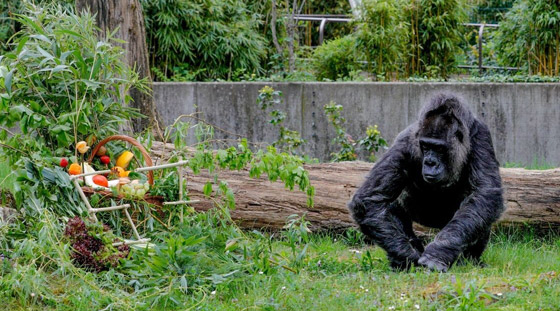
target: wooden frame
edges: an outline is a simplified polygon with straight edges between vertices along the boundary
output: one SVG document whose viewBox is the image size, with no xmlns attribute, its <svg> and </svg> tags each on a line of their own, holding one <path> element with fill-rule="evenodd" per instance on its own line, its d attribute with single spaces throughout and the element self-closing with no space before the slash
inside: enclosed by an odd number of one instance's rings
<svg viewBox="0 0 560 311">
<path fill-rule="evenodd" d="M 147 238 L 141 238 L 133 221 L 128 210 L 131 206 L 127 204 L 98 208 L 93 208 L 83 190 L 79 184 L 78 180 L 86 176 L 110 173 L 112 170 L 104 170 L 95 172 L 79 174 L 80 175 L 71 175 L 70 179 L 75 186 L 81 198 L 88 210 L 89 216 L 98 221 L 96 213 L 119 210 L 123 210 L 129 223 L 130 223 L 134 236 L 137 240 L 127 240 L 122 237 L 122 242 L 116 242 L 112 244 L 115 246 L 126 244 L 128 245 L 146 243 L 151 240 Z M 156 170 L 175 167 L 178 167 L 179 189 L 179 201 L 163 202 L 163 206 L 168 206 L 181 205 L 180 218 L 181 224 L 184 219 L 184 205 L 200 202 L 199 200 L 193 200 L 187 201 L 183 200 L 183 166 L 189 162 L 181 160 L 177 162 L 154 166 L 142 167 L 132 171 L 135 172 L 150 172 Z"/>
</svg>

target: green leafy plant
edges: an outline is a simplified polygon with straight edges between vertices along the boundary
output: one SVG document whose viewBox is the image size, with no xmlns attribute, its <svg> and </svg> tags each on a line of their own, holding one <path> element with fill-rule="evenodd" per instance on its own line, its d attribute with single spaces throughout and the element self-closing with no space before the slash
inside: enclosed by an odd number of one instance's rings
<svg viewBox="0 0 560 311">
<path fill-rule="evenodd" d="M 259 20 L 248 10 L 245 1 L 239 0 L 211 0 L 205 1 L 159 0 L 141 0 L 145 17 L 148 46 L 152 47 L 151 52 L 151 62 L 157 68 L 156 77 L 181 80 L 201 80 L 232 79 L 232 73 L 240 69 L 246 73 L 259 73 L 263 70 L 261 64 L 266 52 L 264 38 L 257 30 L 259 26 Z"/>
<path fill-rule="evenodd" d="M 500 64 L 508 66 L 525 67 L 530 75 L 539 74 L 553 76 L 558 76 L 560 72 L 560 5 L 557 1 L 535 0 L 515 1 L 512 9 L 506 14 L 498 30 L 496 41 Z"/>
<path fill-rule="evenodd" d="M 341 149 L 337 152 L 331 154 L 332 160 L 333 162 L 348 161 L 352 161 L 357 159 L 358 155 L 355 147 L 356 143 L 346 131 L 344 127 L 346 120 L 341 114 L 343 109 L 342 105 L 338 105 L 332 101 L 330 104 L 324 106 L 325 113 L 329 119 L 330 122 L 333 126 L 335 128 L 336 134 L 335 138 L 333 139 L 333 143 L 340 146 Z"/>
<path fill-rule="evenodd" d="M 496 298 L 494 295 L 484 290 L 484 284 L 480 283 L 475 280 L 469 281 L 465 285 L 458 276 L 453 283 L 448 287 L 446 292 L 448 301 L 448 310 L 459 310 L 463 311 L 472 310 L 484 310 L 487 302 L 491 301 Z"/>
<path fill-rule="evenodd" d="M 303 264 L 309 244 L 309 235 L 311 231 L 309 227 L 310 222 L 305 219 L 305 215 L 300 216 L 296 214 L 288 216 L 287 223 L 284 227 L 282 234 L 285 240 L 285 244 L 291 249 L 290 265 L 298 270 Z"/>
<path fill-rule="evenodd" d="M 379 149 L 387 146 L 386 141 L 382 138 L 381 134 L 376 125 L 367 127 L 365 136 L 357 142 L 346 132 L 345 125 L 346 121 L 344 117 L 342 117 L 343 106 L 332 102 L 329 104 L 324 106 L 324 110 L 331 124 L 334 128 L 336 132 L 333 143 L 340 146 L 340 150 L 331 154 L 333 162 L 348 161 L 352 161 L 358 159 L 358 150 L 365 150 L 368 154 L 368 158 L 371 162 L 376 160 L 375 153 L 379 151 Z"/>
<path fill-rule="evenodd" d="M 365 54 L 367 62 L 368 71 L 376 76 L 381 77 L 386 80 L 398 77 L 405 49 L 405 45 L 407 38 L 407 28 L 401 17 L 402 7 L 402 1 L 378 0 L 364 0 L 360 18 L 355 22 L 358 28 L 357 33 L 357 48 Z"/>
<path fill-rule="evenodd" d="M 358 144 L 360 148 L 368 152 L 369 156 L 368 159 L 373 163 L 376 159 L 375 153 L 379 151 L 380 148 L 387 148 L 387 143 L 383 137 L 382 137 L 377 125 L 372 126 L 367 126 L 366 133 L 365 137 L 359 140 Z"/>
<path fill-rule="evenodd" d="M 453 71 L 459 46 L 462 41 L 462 25 L 466 20 L 466 15 L 465 6 L 462 0 L 409 0 L 403 8 L 403 18 L 409 26 L 407 47 L 409 48 L 407 52 L 406 71 L 409 76 L 417 75 L 422 76 L 448 78 L 450 73 Z"/>
<path fill-rule="evenodd" d="M 113 39 L 109 36 L 104 40 L 99 40 L 94 33 L 95 29 L 93 18 L 88 15 L 78 16 L 61 8 L 49 8 L 42 10 L 29 6 L 29 15 L 20 15 L 15 19 L 22 25 L 22 29 L 16 36 L 13 43 L 15 47 L 11 52 L 0 56 L 0 132 L 5 148 L 1 150 L 14 162 L 22 158 L 33 158 L 33 161 L 48 162 L 53 158 L 74 155 L 71 146 L 89 136 L 104 137 L 117 133 L 121 124 L 133 116 L 138 116 L 137 111 L 127 108 L 130 98 L 126 92 L 133 86 L 145 89 L 138 76 L 121 62 L 123 51 L 119 48 L 110 44 Z M 19 124 L 20 133 L 13 133 L 7 129 Z"/>
<path fill-rule="evenodd" d="M 358 52 L 356 37 L 353 35 L 349 35 L 337 39 L 331 40 L 317 47 L 312 56 L 314 74 L 318 80 L 335 80 L 350 77 L 353 72 L 360 69 L 361 65 L 358 63 L 361 53 Z"/>
<path fill-rule="evenodd" d="M 268 122 L 279 129 L 279 138 L 272 145 L 290 153 L 294 152 L 305 142 L 297 131 L 292 130 L 282 125 L 287 115 L 281 110 L 277 109 L 273 109 L 269 112 L 270 120 Z M 280 105 L 282 102 L 282 92 L 275 90 L 269 86 L 265 86 L 260 91 L 256 102 L 260 105 L 261 109 L 265 111 L 269 108 Z"/>
</svg>

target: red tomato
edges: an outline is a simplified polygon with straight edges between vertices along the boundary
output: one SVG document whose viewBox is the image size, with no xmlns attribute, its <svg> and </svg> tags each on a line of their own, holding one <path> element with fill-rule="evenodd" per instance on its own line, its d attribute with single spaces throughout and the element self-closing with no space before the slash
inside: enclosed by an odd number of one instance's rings
<svg viewBox="0 0 560 311">
<path fill-rule="evenodd" d="M 93 176 L 93 183 L 100 186 L 108 187 L 108 181 L 106 177 L 102 175 L 97 175 Z"/>
<path fill-rule="evenodd" d="M 109 164 L 110 162 L 110 157 L 105 155 L 103 156 L 101 156 L 100 159 L 101 163 L 105 164 Z"/>
</svg>

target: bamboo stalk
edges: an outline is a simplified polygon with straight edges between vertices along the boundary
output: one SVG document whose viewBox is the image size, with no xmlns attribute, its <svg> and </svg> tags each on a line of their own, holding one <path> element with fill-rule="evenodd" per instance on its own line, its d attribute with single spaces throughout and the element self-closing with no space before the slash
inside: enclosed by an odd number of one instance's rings
<svg viewBox="0 0 560 311">
<path fill-rule="evenodd" d="M 139 240 L 141 239 L 139 234 L 129 213 L 127 209 L 125 207 L 124 211 L 127 218 L 128 219 L 134 234 L 137 240 Z"/>
<path fill-rule="evenodd" d="M 123 205 L 113 206 L 102 208 L 94 208 L 90 210 L 91 212 L 95 213 L 109 211 L 119 210 L 127 208 L 131 207 L 130 206 L 130 204 L 125 204 Z"/>
<path fill-rule="evenodd" d="M 167 202 L 163 202 L 163 205 L 166 206 L 180 205 L 184 204 L 197 203 L 201 201 L 199 200 L 189 200 L 187 201 L 183 200 L 179 200 L 181 201 Z"/>
</svg>

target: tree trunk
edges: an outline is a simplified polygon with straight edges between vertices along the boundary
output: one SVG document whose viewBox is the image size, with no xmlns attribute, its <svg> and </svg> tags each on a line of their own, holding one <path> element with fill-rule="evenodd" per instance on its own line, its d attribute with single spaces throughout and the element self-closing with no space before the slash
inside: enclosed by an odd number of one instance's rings
<svg viewBox="0 0 560 311">
<path fill-rule="evenodd" d="M 306 207 L 306 195 L 298 190 L 288 191 L 281 182 L 269 182 L 265 178 L 257 179 L 250 178 L 247 171 L 219 171 L 219 180 L 226 181 L 235 194 L 236 208 L 231 213 L 232 218 L 247 228 L 263 228 L 278 229 L 284 226 L 289 215 L 307 213 L 306 219 L 310 221 L 313 229 L 339 230 L 355 226 L 349 215 L 346 205 L 373 165 L 372 163 L 356 161 L 352 162 L 329 163 L 306 165 L 312 184 L 316 191 L 314 208 Z M 505 194 L 505 202 L 507 209 L 499 222 L 504 223 L 527 223 L 544 227 L 551 226 L 560 226 L 560 169 L 538 171 L 513 168 L 505 169 L 501 170 Z M 212 209 L 213 203 L 203 197 L 203 187 L 212 177 L 206 173 L 196 176 L 190 173 L 187 177 L 189 195 L 202 201 L 193 205 L 198 210 Z M 162 145 L 158 143 L 152 146 L 156 157 Z M 165 148 L 172 149 L 172 145 L 168 144 Z"/>
<path fill-rule="evenodd" d="M 82 12 L 86 10 L 95 15 L 98 27 L 104 32 L 117 30 L 115 37 L 124 41 L 124 44 L 120 44 L 125 51 L 125 60 L 128 65 L 139 73 L 140 78 L 147 78 L 151 90 L 152 79 L 150 75 L 149 58 L 147 46 L 144 19 L 141 5 L 138 0 L 76 0 L 76 8 L 77 12 Z M 151 126 L 159 135 L 160 131 L 161 118 L 158 113 L 153 99 L 150 94 L 146 94 L 136 89 L 131 89 L 130 94 L 133 100 L 132 107 L 139 109 L 141 113 L 148 117 L 145 119 L 137 119 L 133 120 L 133 129 L 138 132 L 143 130 Z"/>
</svg>

